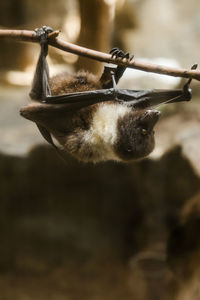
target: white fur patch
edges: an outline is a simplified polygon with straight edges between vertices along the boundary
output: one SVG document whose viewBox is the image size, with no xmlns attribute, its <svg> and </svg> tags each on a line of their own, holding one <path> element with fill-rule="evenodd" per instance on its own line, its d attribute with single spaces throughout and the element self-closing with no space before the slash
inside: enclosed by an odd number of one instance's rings
<svg viewBox="0 0 200 300">
<path fill-rule="evenodd" d="M 97 152 L 104 153 L 104 159 L 110 159 L 119 160 L 119 159 L 114 152 L 112 146 L 116 140 L 117 136 L 117 121 L 119 117 L 123 117 L 127 113 L 131 111 L 131 108 L 119 103 L 101 103 L 98 108 L 94 114 L 92 124 L 90 128 L 85 136 L 85 141 L 88 141 L 93 144 L 93 146 Z"/>
</svg>

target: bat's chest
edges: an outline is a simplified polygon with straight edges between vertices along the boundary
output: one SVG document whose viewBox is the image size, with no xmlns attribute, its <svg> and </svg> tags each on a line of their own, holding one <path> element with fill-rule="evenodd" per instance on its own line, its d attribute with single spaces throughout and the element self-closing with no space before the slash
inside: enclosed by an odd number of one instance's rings
<svg viewBox="0 0 200 300">
<path fill-rule="evenodd" d="M 120 104 L 114 103 L 103 103 L 99 105 L 98 109 L 94 112 L 92 120 L 91 125 L 88 131 L 88 135 L 90 138 L 91 143 L 96 144 L 101 144 L 112 145 L 115 143 L 117 136 L 117 130 L 118 122 L 119 118 L 123 117 L 130 109 L 126 106 Z"/>
<path fill-rule="evenodd" d="M 90 126 L 85 130 L 84 128 L 76 127 L 67 137 L 65 141 L 65 149 L 79 159 L 85 161 L 91 161 L 95 162 L 103 160 L 120 160 L 115 153 L 113 145 L 114 145 L 117 139 L 118 135 L 118 120 L 131 110 L 129 107 L 122 105 L 118 103 L 101 103 L 93 112 L 91 116 L 90 122 Z M 83 120 L 83 115 L 79 117 Z"/>
</svg>

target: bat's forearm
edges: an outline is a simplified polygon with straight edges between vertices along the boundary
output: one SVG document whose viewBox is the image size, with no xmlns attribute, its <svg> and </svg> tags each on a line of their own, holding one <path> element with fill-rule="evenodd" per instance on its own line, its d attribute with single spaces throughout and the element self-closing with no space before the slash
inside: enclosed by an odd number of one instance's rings
<svg viewBox="0 0 200 300">
<path fill-rule="evenodd" d="M 33 81 L 32 88 L 30 94 L 29 94 L 31 98 L 36 100 L 38 101 L 45 100 L 47 96 L 50 96 L 51 94 L 49 83 L 49 72 L 48 65 L 46 59 L 46 57 L 48 53 L 48 32 L 52 32 L 52 28 L 43 26 L 43 28 L 37 29 L 35 30 L 37 37 L 40 41 L 40 53 L 39 58 L 37 63 Z"/>
<path fill-rule="evenodd" d="M 182 69 L 152 64 L 135 60 L 133 61 L 123 61 L 120 59 L 115 59 L 109 54 L 93 50 L 86 48 L 67 42 L 66 42 L 61 39 L 57 38 L 59 31 L 53 31 L 49 36 L 49 45 L 74 54 L 83 56 L 103 62 L 111 63 L 122 66 L 126 67 L 154 73 L 162 74 L 171 76 L 187 78 L 192 78 L 200 81 L 200 70 L 194 70 Z M 22 30 L 6 30 L 0 29 L 0 38 L 10 38 L 15 39 L 20 41 L 33 42 L 39 42 L 38 38 L 34 31 Z"/>
</svg>

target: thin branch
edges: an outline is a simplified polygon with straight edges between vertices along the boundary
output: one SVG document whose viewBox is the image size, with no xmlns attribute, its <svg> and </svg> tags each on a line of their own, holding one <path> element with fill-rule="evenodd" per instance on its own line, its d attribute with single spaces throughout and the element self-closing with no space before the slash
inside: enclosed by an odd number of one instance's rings
<svg viewBox="0 0 200 300">
<path fill-rule="evenodd" d="M 112 58 L 110 54 L 105 53 L 93 50 L 70 43 L 62 40 L 57 37 L 59 35 L 59 31 L 55 31 L 49 34 L 49 45 L 57 48 L 74 54 L 79 55 L 92 59 L 103 62 L 121 65 L 131 68 L 136 69 L 143 71 L 161 74 L 177 77 L 192 78 L 200 81 L 200 71 L 196 70 L 190 70 L 170 67 L 142 62 L 137 60 L 129 61 Z M 39 42 L 39 41 L 34 31 L 22 30 L 0 30 L 0 38 L 6 38 L 29 42 Z"/>
</svg>

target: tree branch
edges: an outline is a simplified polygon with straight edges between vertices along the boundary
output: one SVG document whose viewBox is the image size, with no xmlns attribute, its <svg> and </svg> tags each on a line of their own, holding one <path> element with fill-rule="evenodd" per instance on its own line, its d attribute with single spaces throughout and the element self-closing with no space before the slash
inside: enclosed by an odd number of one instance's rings
<svg viewBox="0 0 200 300">
<path fill-rule="evenodd" d="M 142 62 L 136 60 L 130 61 L 112 58 L 110 54 L 108 54 L 101 52 L 85 48 L 62 40 L 57 37 L 59 35 L 59 31 L 55 31 L 49 34 L 49 45 L 65 51 L 99 61 L 109 63 L 125 66 L 129 68 L 137 69 L 142 71 L 156 73 L 161 74 L 178 77 L 191 78 L 195 79 L 200 81 L 200 71 L 196 70 L 192 70 L 182 69 L 153 64 Z M 34 31 L 22 30 L 0 30 L 0 38 L 6 38 L 29 42 L 39 42 L 39 41 Z"/>
</svg>

